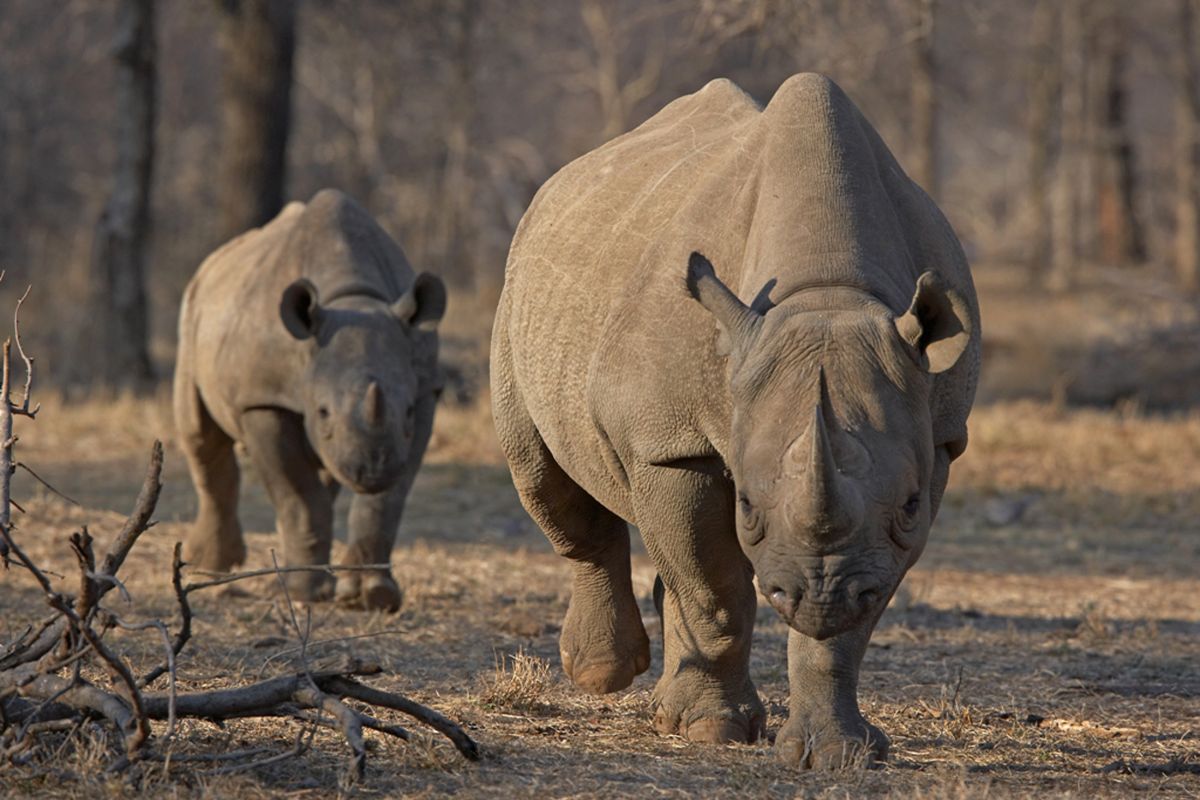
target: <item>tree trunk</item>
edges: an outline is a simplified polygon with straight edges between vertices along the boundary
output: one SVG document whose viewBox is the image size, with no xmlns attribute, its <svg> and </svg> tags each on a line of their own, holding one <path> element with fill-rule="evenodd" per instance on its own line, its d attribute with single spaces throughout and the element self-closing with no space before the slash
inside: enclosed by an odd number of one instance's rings
<svg viewBox="0 0 1200 800">
<path fill-rule="evenodd" d="M 1200 188 L 1197 181 L 1200 176 L 1200 98 L 1197 75 L 1200 65 L 1197 58 L 1196 33 L 1197 0 L 1178 0 L 1178 26 L 1179 40 L 1174 59 L 1176 142 L 1176 199 L 1175 268 L 1179 283 L 1187 292 L 1200 288 Z"/>
<path fill-rule="evenodd" d="M 88 323 L 86 333 L 92 379 L 113 385 L 142 384 L 153 377 L 148 351 L 148 320 L 145 286 L 145 257 L 150 225 L 150 198 L 154 152 L 156 62 L 154 0 L 121 0 L 118 10 L 113 53 L 116 63 L 116 162 L 112 192 L 96 226 L 92 263 L 91 290 L 96 317 Z M 98 348 L 94 339 L 101 336 Z"/>
<path fill-rule="evenodd" d="M 937 0 L 912 0 L 917 33 L 912 45 L 911 116 L 911 140 L 912 144 L 911 177 L 935 199 L 939 190 L 936 158 L 937 150 L 937 65 L 935 47 L 935 37 L 937 14 Z"/>
<path fill-rule="evenodd" d="M 223 58 L 221 113 L 222 134 L 219 171 L 220 233 L 224 240 L 269 221 L 283 205 L 295 35 L 295 0 L 218 0 L 221 19 L 219 40 Z"/>
<path fill-rule="evenodd" d="M 1059 65 L 1057 55 L 1057 0 L 1039 0 L 1034 11 L 1029 76 L 1029 110 L 1027 121 L 1029 148 L 1029 165 L 1027 205 L 1030 227 L 1030 245 L 1028 255 L 1029 278 L 1034 282 L 1042 281 L 1051 262 L 1051 212 L 1049 195 L 1051 159 L 1054 135 L 1053 125 L 1055 105 L 1059 90 Z"/>
<path fill-rule="evenodd" d="M 431 205 L 431 248 L 427 255 L 440 265 L 441 274 L 462 285 L 469 285 L 476 277 L 473 272 L 476 239 L 474 227 L 471 223 L 472 201 L 475 194 L 472 177 L 472 131 L 475 126 L 476 33 L 479 9 L 477 0 L 452 0 L 443 6 L 446 27 L 443 32 L 449 42 L 452 61 L 452 75 L 446 99 L 447 113 L 443 132 L 445 147 L 437 203 Z"/>
<path fill-rule="evenodd" d="M 1080 191 L 1083 175 L 1082 162 L 1085 128 L 1085 102 L 1086 60 L 1082 0 L 1064 0 L 1061 4 L 1061 45 L 1062 81 L 1060 105 L 1060 153 L 1056 170 L 1053 202 L 1053 262 L 1050 278 L 1052 288 L 1065 290 L 1076 278 L 1080 246 Z"/>
<path fill-rule="evenodd" d="M 1135 264 L 1143 262 L 1146 256 L 1144 232 L 1137 206 L 1137 183 L 1136 156 L 1127 118 L 1127 66 L 1128 50 L 1127 21 L 1110 5 L 1110 14 L 1102 21 L 1099 36 L 1101 70 L 1098 92 L 1099 161 L 1097 172 L 1097 209 L 1100 257 L 1107 264 Z"/>
</svg>

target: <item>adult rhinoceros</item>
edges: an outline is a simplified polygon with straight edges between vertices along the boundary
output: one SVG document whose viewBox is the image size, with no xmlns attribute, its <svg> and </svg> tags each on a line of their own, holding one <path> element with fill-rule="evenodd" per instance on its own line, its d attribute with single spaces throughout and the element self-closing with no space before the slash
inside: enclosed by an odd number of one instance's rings
<svg viewBox="0 0 1200 800">
<path fill-rule="evenodd" d="M 440 278 L 412 270 L 400 248 L 357 203 L 338 191 L 323 190 L 306 203 L 291 203 L 270 223 L 234 239 L 206 259 L 187 287 L 181 309 L 174 395 L 176 425 L 198 495 L 198 516 L 185 545 L 189 563 L 224 571 L 244 560 L 245 548 L 237 515 L 239 473 L 233 445 L 242 445 L 267 488 L 274 507 L 286 566 L 328 564 L 332 540 L 333 503 L 339 484 L 353 489 L 345 565 L 388 563 L 407 495 L 430 436 L 438 387 L 436 327 L 445 310 L 446 294 Z M 341 572 L 335 589 L 338 601 L 369 608 L 396 609 L 402 593 L 389 572 Z M 328 574 L 302 571 L 288 575 L 290 589 L 304 599 L 323 599 L 333 586 Z"/>
<path fill-rule="evenodd" d="M 540 190 L 520 225 L 511 250 L 492 343 L 492 388 L 496 426 L 523 504 L 574 569 L 573 593 L 559 643 L 564 669 L 578 686 L 595 693 L 619 690 L 649 666 L 648 642 L 631 586 L 628 523 L 638 526 L 659 575 L 656 597 L 663 619 L 664 666 L 652 698 L 656 729 L 700 741 L 752 741 L 764 733 L 764 711 L 747 670 L 756 603 L 753 581 L 789 627 L 790 718 L 775 740 L 782 757 L 803 765 L 839 763 L 855 752 L 886 758 L 887 738 L 859 714 L 857 673 L 872 630 L 905 573 L 919 558 L 944 491 L 950 462 L 964 452 L 979 363 L 979 317 L 968 264 L 951 228 L 929 197 L 905 175 L 875 131 L 841 90 L 824 76 L 805 74 L 787 80 L 764 109 L 725 79 L 675 101 L 638 128 L 567 165 Z"/>
</svg>

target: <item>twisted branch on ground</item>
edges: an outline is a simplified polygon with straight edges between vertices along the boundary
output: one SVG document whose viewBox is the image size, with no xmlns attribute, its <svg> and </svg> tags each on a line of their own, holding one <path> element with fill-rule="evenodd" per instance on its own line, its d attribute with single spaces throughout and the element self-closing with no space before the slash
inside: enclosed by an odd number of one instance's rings
<svg viewBox="0 0 1200 800">
<path fill-rule="evenodd" d="M 171 582 L 178 609 L 179 625 L 173 637 L 160 619 L 129 623 L 101 603 L 112 589 L 129 598 L 118 572 L 141 535 L 148 529 L 161 488 L 162 446 L 156 441 L 135 507 L 102 560 L 96 558 L 93 538 L 84 530 L 71 536 L 70 545 L 78 566 L 78 590 L 74 595 L 55 587 L 47 573 L 18 545 L 10 525 L 0 525 L 0 547 L 35 580 L 53 614 L 0 649 L 0 758 L 10 764 L 27 763 L 34 757 L 45 736 L 78 730 L 88 720 L 110 725 L 119 735 L 124 750 L 108 768 L 119 772 L 140 761 L 237 761 L 236 754 L 176 757 L 169 751 L 177 719 L 200 719 L 220 723 L 228 719 L 286 717 L 306 722 L 293 749 L 262 759 L 259 747 L 244 751 L 247 761 L 220 767 L 210 775 L 249 769 L 286 758 L 298 757 L 309 749 L 316 726 L 340 730 L 351 751 L 343 780 L 348 785 L 364 776 L 367 756 L 364 729 L 407 740 L 409 731 L 352 707 L 346 700 L 405 714 L 445 735 L 463 756 L 474 761 L 479 755 L 477 745 L 461 727 L 437 712 L 400 695 L 373 688 L 356 679 L 382 673 L 381 667 L 352 660 L 335 670 L 312 670 L 307 663 L 308 626 L 302 626 L 284 589 L 292 626 L 300 642 L 302 671 L 243 686 L 196 692 L 178 692 L 175 667 L 192 635 L 191 592 L 271 573 L 278 578 L 295 567 L 248 571 L 197 582 L 183 582 L 185 565 L 178 543 L 173 554 Z M 137 678 L 132 662 L 103 638 L 113 626 L 133 631 L 153 631 L 163 639 L 164 661 Z M 83 676 L 82 665 L 101 667 L 110 676 L 107 686 Z M 149 693 L 144 691 L 165 674 L 170 678 L 167 693 Z M 166 721 L 165 736 L 157 739 L 150 722 Z"/>
</svg>

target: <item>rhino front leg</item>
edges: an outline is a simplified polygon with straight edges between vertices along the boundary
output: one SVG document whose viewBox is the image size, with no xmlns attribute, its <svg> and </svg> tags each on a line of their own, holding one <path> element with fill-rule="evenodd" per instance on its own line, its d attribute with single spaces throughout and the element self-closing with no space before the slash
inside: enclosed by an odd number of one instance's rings
<svg viewBox="0 0 1200 800">
<path fill-rule="evenodd" d="M 254 409 L 244 413 L 242 420 L 245 447 L 268 492 L 275 510 L 277 529 L 282 539 L 285 566 L 325 565 L 329 563 L 332 540 L 333 493 L 322 479 L 320 462 L 308 443 L 301 416 L 294 413 L 271 409 Z M 317 571 L 288 573 L 286 580 L 290 592 L 300 599 L 312 601 L 329 599 L 332 595 L 332 578 L 328 573 Z"/>
<path fill-rule="evenodd" d="M 777 735 L 775 745 L 778 757 L 787 763 L 804 768 L 840 768 L 886 760 L 890 743 L 885 734 L 863 718 L 858 706 L 857 689 L 860 665 L 877 617 L 861 627 L 822 641 L 815 640 L 793 630 L 789 631 L 788 654 L 790 694 L 789 719 Z"/>
<path fill-rule="evenodd" d="M 661 467 L 647 467 L 635 474 L 635 515 L 649 553 L 659 571 L 664 591 L 662 597 L 664 669 L 653 696 L 654 724 L 659 733 L 680 735 L 697 742 L 753 742 L 765 734 L 765 712 L 749 674 L 749 657 L 756 607 L 751 567 L 739 548 L 734 530 L 732 490 L 715 462 L 709 472 Z"/>
<path fill-rule="evenodd" d="M 239 469 L 234 450 L 234 442 L 212 419 L 193 385 L 182 371 L 177 375 L 174 401 L 179 440 L 197 493 L 198 507 L 197 517 L 185 541 L 185 556 L 188 562 L 205 569 L 223 571 L 231 569 L 244 561 L 246 553 L 242 532 L 237 516 L 239 485 Z"/>
<path fill-rule="evenodd" d="M 415 408 L 412 440 L 410 445 L 407 468 L 391 490 L 373 495 L 355 495 L 351 503 L 347 552 L 342 560 L 342 565 L 388 564 L 408 496 L 420 466 L 431 435 L 439 391 L 430 389 L 423 393 Z M 360 572 L 345 572 L 338 575 L 335 593 L 336 601 L 347 606 L 394 612 L 400 608 L 404 594 L 389 570 L 364 574 Z"/>
<path fill-rule="evenodd" d="M 390 491 L 371 495 L 354 495 L 350 507 L 348 546 L 341 563 L 348 566 L 389 564 L 396 534 L 402 517 L 409 488 L 408 481 L 404 480 Z M 344 572 L 338 574 L 335 595 L 336 602 L 350 607 L 394 612 L 400 609 L 403 593 L 389 570 L 365 572 Z"/>
</svg>

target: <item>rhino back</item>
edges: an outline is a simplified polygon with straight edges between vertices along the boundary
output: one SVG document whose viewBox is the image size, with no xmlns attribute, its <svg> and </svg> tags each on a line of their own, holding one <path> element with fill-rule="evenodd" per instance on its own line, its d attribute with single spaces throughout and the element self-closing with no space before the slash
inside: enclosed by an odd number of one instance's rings
<svg viewBox="0 0 1200 800">
<path fill-rule="evenodd" d="M 186 289 L 180 320 L 180 359 L 185 359 L 208 410 L 223 429 L 237 437 L 239 412 L 251 407 L 277 407 L 301 412 L 297 384 L 309 362 L 310 343 L 294 340 L 282 325 L 279 306 L 283 290 L 296 279 L 306 278 L 315 285 L 321 300 L 351 293 L 365 293 L 392 302 L 410 285 L 414 274 L 399 246 L 352 199 L 334 190 L 322 190 L 307 203 L 292 202 L 269 224 L 241 235 L 213 253 L 202 264 Z"/>
<path fill-rule="evenodd" d="M 934 268 L 976 308 L 969 272 L 956 238 L 935 205 L 906 177 L 872 127 L 839 88 L 819 75 L 798 75 L 783 84 L 764 110 L 728 81 L 714 81 L 698 93 L 678 99 L 640 127 L 566 166 L 539 193 L 517 232 L 506 273 L 507 332 L 513 347 L 513 374 L 537 428 L 561 467 L 610 508 L 624 511 L 623 462 L 633 459 L 654 464 L 727 454 L 730 405 L 724 358 L 718 353 L 717 330 L 707 312 L 687 296 L 682 275 L 691 250 L 709 256 L 722 280 L 748 304 L 768 288 L 773 299 L 817 285 L 855 286 L 875 296 L 897 314 L 906 309 L 919 273 Z M 977 334 L 966 359 L 935 383 L 935 412 L 949 427 L 964 424 L 977 370 Z"/>
<path fill-rule="evenodd" d="M 619 513 L 625 504 L 623 480 L 606 435 L 595 423 L 589 392 L 595 359 L 614 325 L 619 327 L 630 297 L 644 290 L 660 300 L 663 315 L 675 314 L 683 273 L 672 275 L 653 258 L 666 239 L 679 238 L 678 228 L 693 226 L 679 217 L 693 217 L 696 191 L 708 195 L 710 201 L 730 206 L 728 182 L 741 183 L 747 178 L 739 136 L 747 132 L 759 110 L 752 100 L 732 83 L 715 80 L 699 92 L 674 101 L 641 126 L 567 165 L 541 188 L 519 226 L 507 263 L 504 301 L 507 307 L 505 331 L 512 345 L 512 371 L 532 419 L 556 460 L 570 476 Z M 660 360 L 668 355 L 646 346 L 646 357 Z M 664 331 L 674 326 L 664 318 Z"/>
</svg>

